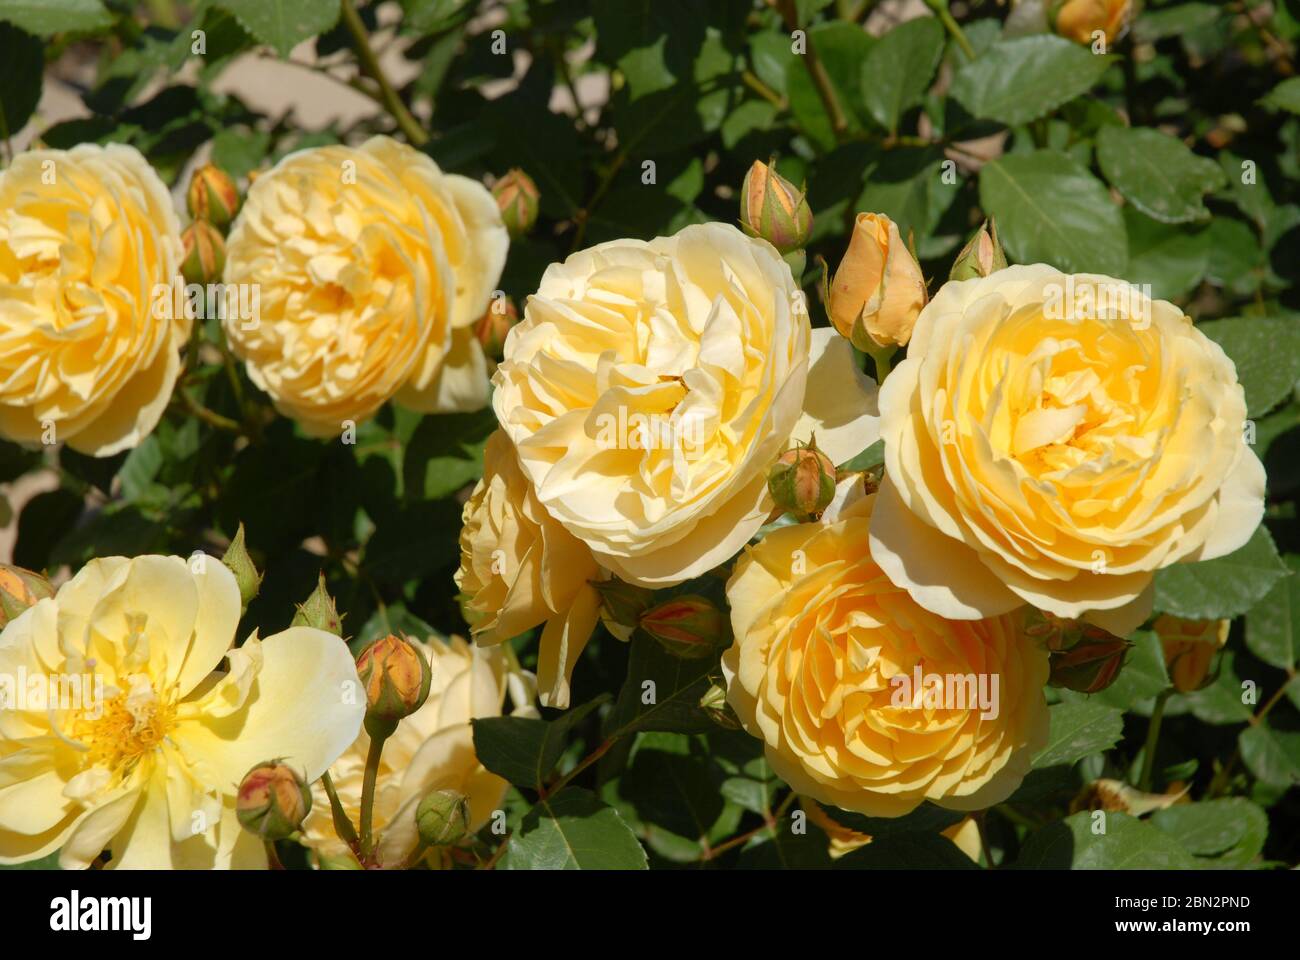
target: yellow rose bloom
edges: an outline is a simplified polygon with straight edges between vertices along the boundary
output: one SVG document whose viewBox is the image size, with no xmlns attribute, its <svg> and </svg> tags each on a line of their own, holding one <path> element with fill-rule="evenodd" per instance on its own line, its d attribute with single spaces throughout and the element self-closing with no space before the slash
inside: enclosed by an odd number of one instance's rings
<svg viewBox="0 0 1300 960">
<path fill-rule="evenodd" d="M 1026 602 L 1062 618 L 1085 618 L 1120 637 L 1132 632 L 1151 612 L 1154 572 L 1173 563 L 1218 558 L 1244 545 L 1262 518 L 1265 475 L 1260 461 L 1243 440 L 1246 403 L 1231 360 L 1171 303 L 1152 300 L 1122 281 L 1095 275 L 1068 276 L 1046 265 L 1012 266 L 981 279 L 947 283 L 918 319 L 907 358 L 887 379 L 880 393 L 886 473 L 871 534 L 873 555 L 894 583 L 907 588 L 919 605 L 949 618 L 980 618 L 1004 613 Z"/>
<path fill-rule="evenodd" d="M 1131 0 L 1055 0 L 1052 6 L 1053 29 L 1061 36 L 1083 44 L 1092 44 L 1094 32 L 1101 31 L 1107 44 L 1114 42 L 1127 27 L 1133 5 Z"/>
<path fill-rule="evenodd" d="M 484 650 L 453 636 L 449 641 L 411 639 L 428 658 L 433 677 L 429 697 L 419 710 L 400 721 L 394 734 L 385 742 L 377 778 L 373 824 L 379 838 L 376 849 L 379 861 L 387 867 L 401 866 L 414 851 L 419 841 L 414 811 L 422 799 L 436 789 L 453 789 L 465 795 L 469 800 L 471 832 L 481 828 L 501 803 L 508 786 L 505 780 L 487 771 L 478 761 L 473 746 L 471 719 L 500 716 L 507 691 L 516 705 L 515 715 L 528 715 L 533 692 L 529 675 L 509 669 L 503 648 Z M 354 825 L 359 823 L 364 771 L 370 741 L 364 729 L 329 769 L 342 806 Z M 330 802 L 321 783 L 313 787 L 313 805 L 303 826 L 303 842 L 324 858 L 350 858 L 349 848 L 334 832 Z"/>
<path fill-rule="evenodd" d="M 745 730 L 762 741 L 773 771 L 801 795 L 871 816 L 902 817 L 927 800 L 952 809 L 975 811 L 1007 799 L 1028 772 L 1032 755 L 1046 743 L 1048 718 L 1043 688 L 1049 673 L 1047 652 L 1024 636 L 1020 617 L 1007 615 L 981 620 L 948 621 L 924 609 L 888 579 L 872 557 L 869 534 L 875 495 L 860 496 L 860 481 L 844 481 L 821 522 L 780 527 L 743 553 L 727 586 L 735 642 L 721 660 L 730 702 Z"/>
<path fill-rule="evenodd" d="M 226 243 L 225 283 L 255 285 L 261 314 L 250 320 L 226 314 L 225 329 L 233 349 L 246 363 L 251 380 L 270 395 L 277 408 L 314 435 L 331 436 L 368 417 L 389 399 L 423 413 L 480 410 L 488 401 L 488 364 L 471 326 L 485 312 L 504 264 L 508 243 L 506 230 L 490 193 L 476 181 L 442 172 L 427 155 L 381 135 L 356 148 L 341 145 L 308 149 L 290 155 L 254 182 Z"/>
<path fill-rule="evenodd" d="M 1225 646 L 1230 632 L 1230 620 L 1197 621 L 1162 614 L 1153 622 L 1153 628 L 1161 642 L 1165 660 L 1174 688 L 1181 693 L 1193 692 L 1203 686 L 1210 673 L 1213 661 L 1219 650 Z"/>
<path fill-rule="evenodd" d="M 631 584 L 653 587 L 672 585 L 700 574 L 733 555 L 762 524 L 771 507 L 765 472 L 794 436 L 805 441 L 815 429 L 818 446 L 837 463 L 854 455 L 877 439 L 873 384 L 856 369 L 850 347 L 830 329 L 811 331 L 803 294 L 775 248 L 728 225 L 713 223 L 687 227 L 671 238 L 611 241 L 580 252 L 547 269 L 521 323 L 510 331 L 492 400 L 501 426 L 515 443 L 521 467 L 548 513 L 590 547 L 597 561 Z"/>
<path fill-rule="evenodd" d="M 572 535 L 546 512 L 520 468 L 513 444 L 500 429 L 489 438 L 484 451 L 484 474 L 464 507 L 460 540 L 461 562 L 454 580 L 465 597 L 467 610 L 479 619 L 472 624 L 473 636 L 480 645 L 500 643 L 545 623 L 540 641 L 537 674 L 542 705 L 563 708 L 569 705 L 569 681 L 575 664 L 599 619 L 600 597 L 590 582 L 604 577 L 586 545 Z"/>
<path fill-rule="evenodd" d="M 25 444 L 62 441 L 81 453 L 106 457 L 135 446 L 155 428 L 169 400 L 181 366 L 180 349 L 189 337 L 190 321 L 183 310 L 171 317 L 171 287 L 178 274 L 181 255 L 180 225 L 167 188 L 137 150 L 127 145 L 80 145 L 70 150 L 33 150 L 19 155 L 0 175 L 0 336 L 0 436 Z"/>
<path fill-rule="evenodd" d="M 86 868 L 107 848 L 110 869 L 265 868 L 263 844 L 238 826 L 234 801 L 240 780 L 254 765 L 278 757 L 314 781 L 353 740 L 361 726 L 365 703 L 351 654 L 338 636 L 303 626 L 232 647 L 242 607 L 234 575 L 214 558 L 147 557 L 94 559 L 50 597 L 27 609 L 0 632 L 0 676 L 17 679 L 0 716 L 0 863 L 16 863 L 58 851 L 62 869 Z"/>
</svg>

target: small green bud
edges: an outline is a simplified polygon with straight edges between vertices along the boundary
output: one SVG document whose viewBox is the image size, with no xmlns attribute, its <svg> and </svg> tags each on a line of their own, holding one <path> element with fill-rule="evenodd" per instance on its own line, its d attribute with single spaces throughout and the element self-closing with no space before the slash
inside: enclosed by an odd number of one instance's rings
<svg viewBox="0 0 1300 960">
<path fill-rule="evenodd" d="M 727 700 L 727 689 L 722 683 L 714 681 L 700 700 L 700 707 L 710 718 L 714 722 L 725 729 L 737 730 L 741 728 L 740 721 Z"/>
<path fill-rule="evenodd" d="M 779 508 L 801 518 L 813 516 L 821 513 L 834 497 L 836 482 L 836 468 L 830 460 L 816 448 L 815 439 L 805 446 L 801 444 L 781 456 L 769 472 L 768 479 L 769 492 Z"/>
<path fill-rule="evenodd" d="M 533 180 L 520 168 L 512 168 L 493 185 L 492 192 L 510 236 L 516 239 L 530 232 L 538 219 L 540 194 Z"/>
<path fill-rule="evenodd" d="M 181 271 L 186 283 L 201 284 L 215 283 L 221 280 L 226 256 L 224 239 L 217 229 L 204 220 L 195 220 L 182 232 L 183 256 Z"/>
<path fill-rule="evenodd" d="M 324 630 L 338 636 L 342 636 L 342 619 L 336 608 L 335 602 L 328 592 L 323 571 L 319 576 L 317 587 L 304 603 L 298 605 L 290 626 L 309 626 Z"/>
<path fill-rule="evenodd" d="M 222 563 L 234 574 L 240 593 L 242 605 L 245 609 L 258 592 L 262 578 L 258 573 L 246 549 L 244 525 L 240 523 L 235 534 L 222 558 Z"/>
<path fill-rule="evenodd" d="M 297 772 L 282 761 L 272 760 L 253 767 L 244 777 L 239 786 L 236 799 L 237 820 L 246 830 L 265 840 L 273 841 L 287 838 L 297 832 L 312 806 L 311 789 Z"/>
<path fill-rule="evenodd" d="M 726 616 L 706 598 L 696 595 L 682 595 L 653 606 L 642 614 L 639 623 L 640 628 L 653 637 L 672 655 L 684 659 L 695 659 L 709 656 L 720 646 L 729 640 L 730 634 Z"/>
<path fill-rule="evenodd" d="M 813 215 L 806 199 L 806 192 L 798 190 L 792 183 L 775 172 L 773 164 L 755 161 L 747 173 L 741 188 L 741 223 L 749 234 L 766 240 L 784 254 L 797 250 L 806 244 L 812 229 Z"/>
<path fill-rule="evenodd" d="M 448 846 L 456 844 L 468 834 L 470 813 L 468 797 L 454 790 L 441 789 L 431 792 L 420 801 L 415 814 L 418 832 L 422 842 L 431 846 Z"/>
<path fill-rule="evenodd" d="M 951 270 L 949 279 L 957 281 L 986 277 L 992 273 L 1007 267 L 1008 263 L 1003 249 L 998 238 L 995 221 L 991 219 L 986 221 L 972 237 L 958 255 Z"/>
</svg>

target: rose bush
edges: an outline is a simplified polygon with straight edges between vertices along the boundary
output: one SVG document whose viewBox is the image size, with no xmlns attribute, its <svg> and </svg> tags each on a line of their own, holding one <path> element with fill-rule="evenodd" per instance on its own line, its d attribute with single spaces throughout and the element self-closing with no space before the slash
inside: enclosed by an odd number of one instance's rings
<svg viewBox="0 0 1300 960">
<path fill-rule="evenodd" d="M 275 0 L 0 3 L 0 859 L 6 867 L 357 869 L 1077 867 L 1266 868 L 1297 864 L 1300 702 L 1296 697 L 1300 466 L 1300 89 L 1294 76 L 1300 19 L 1293 3 L 885 0 L 656 0 L 630 13 L 622 0 Z"/>
</svg>

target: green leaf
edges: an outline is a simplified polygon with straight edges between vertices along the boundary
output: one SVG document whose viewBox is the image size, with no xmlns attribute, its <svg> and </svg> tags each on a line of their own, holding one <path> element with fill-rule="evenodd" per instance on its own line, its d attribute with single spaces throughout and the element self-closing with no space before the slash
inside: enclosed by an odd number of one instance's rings
<svg viewBox="0 0 1300 960">
<path fill-rule="evenodd" d="M 1104 185 L 1074 159 L 1065 153 L 1044 150 L 1025 154 L 1006 155 L 982 167 L 979 182 L 981 204 L 987 213 L 996 218 L 1001 240 L 1016 261 L 1023 263 L 1048 262 L 1067 272 L 1094 272 L 1115 276 L 1122 274 L 1127 262 L 1127 243 L 1123 219 Z"/>
<path fill-rule="evenodd" d="M 1279 731 L 1260 723 L 1248 727 L 1240 733 L 1239 742 L 1242 760 L 1253 775 L 1266 784 L 1282 789 L 1300 784 L 1300 732 Z"/>
<path fill-rule="evenodd" d="M 938 833 L 907 833 L 874 838 L 872 843 L 858 849 L 836 861 L 835 868 L 844 870 L 867 869 L 978 869 L 978 865 L 950 840 Z"/>
<path fill-rule="evenodd" d="M 975 117 L 995 120 L 1011 126 L 1024 124 L 1043 116 L 1092 88 L 1105 72 L 1113 57 L 1092 54 L 1088 48 L 1056 36 L 1044 34 L 1003 40 L 960 69 L 953 80 L 951 95 L 968 109 Z"/>
<path fill-rule="evenodd" d="M 815 49 L 826 72 L 849 131 L 863 130 L 865 107 L 861 105 L 861 80 L 863 65 L 873 45 L 873 38 L 857 25 L 837 20 L 816 25 L 808 30 L 808 40 Z M 801 130 L 823 150 L 830 151 L 837 143 L 830 117 L 810 74 L 804 57 L 796 57 L 787 64 L 786 87 L 790 110 Z"/>
<path fill-rule="evenodd" d="M 0 140 L 7 140 L 23 128 L 34 111 L 41 97 L 44 63 L 42 42 L 36 37 L 7 23 L 0 23 Z"/>
<path fill-rule="evenodd" d="M 1182 35 L 1205 27 L 1214 23 L 1223 12 L 1220 5 L 1202 2 L 1188 2 L 1156 10 L 1144 9 L 1134 25 L 1134 39 L 1144 43 L 1150 43 L 1160 39 Z"/>
<path fill-rule="evenodd" d="M 10 22 L 25 31 L 40 37 L 48 37 L 56 33 L 96 31 L 111 26 L 112 18 L 99 0 L 0 0 L 0 21 Z"/>
<path fill-rule="evenodd" d="M 1246 723 L 1251 719 L 1253 709 L 1242 701 L 1243 692 L 1242 681 L 1235 670 L 1235 652 L 1228 648 L 1220 655 L 1218 663 L 1218 675 L 1210 685 L 1182 697 L 1175 697 L 1170 700 L 1168 712 L 1173 712 L 1173 708 L 1179 700 L 1184 700 L 1194 716 L 1203 723 L 1219 726 Z"/>
<path fill-rule="evenodd" d="M 16 565 L 38 571 L 45 569 L 50 563 L 53 549 L 74 527 L 84 508 L 83 498 L 69 490 L 62 488 L 37 494 L 21 510 L 18 521 L 17 538 L 14 544 L 12 558 Z"/>
<path fill-rule="evenodd" d="M 540 800 L 524 817 L 519 827 L 507 840 L 508 848 L 499 865 L 499 869 L 567 870 L 576 869 L 614 870 L 649 868 L 644 850 L 627 824 L 614 809 L 586 790 L 569 787 L 554 796 Z"/>
<path fill-rule="evenodd" d="M 895 132 L 902 113 L 918 102 L 929 85 L 943 53 L 945 33 L 936 18 L 919 17 L 905 22 L 889 31 L 870 49 L 862 66 L 862 98 L 870 115 L 890 132 Z"/>
<path fill-rule="evenodd" d="M 642 822 L 691 842 L 695 848 L 695 858 L 699 855 L 699 839 L 712 836 L 715 824 L 724 813 L 726 802 L 720 790 L 721 770 L 704 755 L 693 749 L 692 739 L 684 735 L 653 732 L 639 736 L 627 769 L 621 777 L 620 791 L 632 806 Z"/>
<path fill-rule="evenodd" d="M 1036 831 L 1027 838 L 1015 863 L 1016 868 L 1079 869 L 1191 869 L 1197 866 L 1195 859 L 1170 835 L 1146 823 L 1121 813 L 1083 811 Z"/>
<path fill-rule="evenodd" d="M 219 0 L 219 5 L 231 13 L 247 31 L 260 41 L 274 47 L 281 58 L 287 58 L 294 47 L 301 42 L 329 30 L 338 21 L 340 9 L 339 0 Z"/>
<path fill-rule="evenodd" d="M 1300 656 L 1300 555 L 1290 554 L 1283 559 L 1291 571 L 1291 576 L 1281 578 L 1264 597 L 1248 612 L 1246 622 L 1246 644 L 1252 653 L 1266 663 L 1284 670 L 1293 671 Z"/>
<path fill-rule="evenodd" d="M 1033 769 L 1043 769 L 1062 764 L 1072 764 L 1083 758 L 1112 748 L 1121 739 L 1123 728 L 1123 715 L 1121 710 L 1095 702 L 1063 702 L 1049 707 L 1050 726 L 1048 744 L 1033 758 Z"/>
<path fill-rule="evenodd" d="M 654 639 L 639 631 L 633 634 L 626 678 L 620 691 L 608 724 L 611 735 L 622 735 L 637 730 L 660 730 L 685 733 L 702 732 L 712 729 L 713 723 L 698 705 L 709 686 L 708 676 L 715 663 L 712 658 L 684 659 L 672 656 Z"/>
<path fill-rule="evenodd" d="M 923 803 L 910 813 L 900 817 L 872 817 L 839 808 L 829 803 L 822 804 L 822 809 L 826 815 L 841 825 L 876 838 L 881 838 L 904 834 L 936 834 L 963 819 L 966 813 L 946 809 L 927 802 Z"/>
<path fill-rule="evenodd" d="M 839 465 L 842 470 L 849 471 L 863 471 L 870 470 L 884 463 L 884 440 L 877 440 L 865 449 L 841 465 Z"/>
<path fill-rule="evenodd" d="M 1270 317 L 1235 317 L 1202 323 L 1197 326 L 1205 335 L 1220 345 L 1235 365 L 1238 379 L 1244 387 L 1249 415 L 1253 419 L 1263 416 L 1289 396 L 1300 377 L 1300 323 L 1292 318 Z"/>
<path fill-rule="evenodd" d="M 1172 300 L 1188 294 L 1201 282 L 1207 271 L 1210 253 L 1210 232 L 1202 226 L 1186 226 L 1165 224 L 1148 217 L 1131 205 L 1126 205 L 1122 211 L 1128 238 L 1129 262 L 1124 275 L 1132 284 L 1149 284 L 1153 298 Z"/>
<path fill-rule="evenodd" d="M 1105 126 L 1099 132 L 1097 138 L 1097 156 L 1103 173 L 1122 195 L 1148 216 L 1165 223 L 1179 223 L 1206 219 L 1210 215 L 1202 201 L 1204 194 L 1225 185 L 1224 174 L 1216 162 L 1195 154 L 1181 141 L 1151 128 Z"/>
<path fill-rule="evenodd" d="M 813 825 L 805 823 L 805 833 L 793 832 L 791 819 L 787 816 L 759 833 L 742 849 L 738 864 L 740 869 L 810 869 L 831 867 L 832 863 L 829 854 L 829 838 Z"/>
<path fill-rule="evenodd" d="M 1178 563 L 1157 572 L 1155 583 L 1155 609 L 1182 617 L 1203 620 L 1235 617 L 1246 612 L 1268 592 L 1278 580 L 1290 572 L 1279 557 L 1268 530 L 1262 524 L 1243 547 L 1229 555 L 1212 560 L 1193 563 Z"/>
<path fill-rule="evenodd" d="M 489 408 L 475 413 L 447 414 L 422 417 L 406 447 L 403 458 L 403 482 L 406 496 L 429 501 L 446 497 L 482 476 L 483 450 L 487 439 L 497 425 L 493 411 Z"/>
<path fill-rule="evenodd" d="M 1269 108 L 1284 110 L 1294 113 L 1300 113 L 1300 77 L 1291 77 L 1281 82 L 1262 99 L 1261 103 Z"/>
<path fill-rule="evenodd" d="M 1150 821 L 1152 825 L 1175 838 L 1184 849 L 1198 858 L 1207 858 L 1206 866 L 1217 868 L 1238 868 L 1246 866 L 1262 852 L 1269 827 L 1267 814 L 1257 805 L 1242 797 L 1231 797 L 1190 804 L 1180 804 L 1155 812 Z"/>
<path fill-rule="evenodd" d="M 594 710 L 610 699 L 609 694 L 604 694 L 549 721 L 539 719 L 509 716 L 474 719 L 472 723 L 475 752 L 483 766 L 517 786 L 540 791 L 561 756 L 569 733 Z"/>
</svg>

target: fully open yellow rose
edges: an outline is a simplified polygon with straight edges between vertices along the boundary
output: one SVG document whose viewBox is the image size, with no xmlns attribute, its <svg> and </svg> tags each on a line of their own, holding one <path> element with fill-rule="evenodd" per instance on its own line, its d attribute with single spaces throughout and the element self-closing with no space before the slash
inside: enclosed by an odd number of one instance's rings
<svg viewBox="0 0 1300 960">
<path fill-rule="evenodd" d="M 481 183 L 445 173 L 426 155 L 386 137 L 375 137 L 359 147 L 335 146 L 309 149 L 290 155 L 254 182 L 227 243 L 226 284 L 256 284 L 261 316 L 250 319 L 227 315 L 224 325 L 234 351 L 246 361 L 251 379 L 271 396 L 278 409 L 316 435 L 330 436 L 369 416 L 390 398 L 423 413 L 481 409 L 488 402 L 488 365 L 470 326 L 484 313 L 504 264 L 509 239 L 494 200 Z"/>
<path fill-rule="evenodd" d="M 901 817 L 927 799 L 952 809 L 977 810 L 1007 798 L 1027 773 L 1032 755 L 1046 743 L 1048 720 L 1043 688 L 1049 672 L 1047 652 L 1024 636 L 1020 616 L 1008 615 L 975 621 L 949 621 L 920 607 L 876 565 L 868 541 L 874 495 L 860 496 L 860 481 L 846 480 L 821 522 L 780 527 L 743 553 L 727 586 L 735 640 L 722 659 L 729 700 L 745 730 L 763 741 L 771 768 L 799 794 L 872 816 Z"/>
<path fill-rule="evenodd" d="M 771 507 L 764 473 L 793 437 L 805 439 L 815 430 L 819 447 L 837 463 L 857 453 L 877 438 L 873 385 L 855 368 L 849 345 L 828 329 L 811 331 L 802 293 L 774 247 L 724 224 L 690 225 L 674 236 L 650 241 L 620 240 L 594 246 L 548 268 L 522 322 L 510 331 L 493 401 L 501 426 L 515 443 L 523 473 L 533 482 L 538 499 L 551 515 L 591 548 L 597 561 L 631 583 L 661 587 L 696 576 L 730 557 L 758 529 Z"/>
<path fill-rule="evenodd" d="M 449 641 L 411 639 L 427 657 L 433 675 L 429 697 L 420 709 L 400 721 L 394 734 L 385 742 L 377 780 L 373 823 L 380 837 L 375 853 L 382 864 L 391 867 L 402 865 L 413 852 L 419 840 L 414 812 L 421 799 L 436 789 L 453 789 L 469 798 L 471 832 L 479 830 L 501 803 L 508 785 L 505 780 L 487 771 L 477 760 L 473 744 L 471 719 L 500 716 L 508 692 L 515 704 L 514 716 L 531 713 L 532 681 L 528 674 L 510 670 L 503 648 L 481 649 L 453 636 Z M 354 742 L 329 769 L 343 808 L 355 825 L 359 821 L 364 771 L 370 741 L 363 728 Z M 303 842 L 325 858 L 351 857 L 347 846 L 334 832 L 329 798 L 319 782 L 314 789 L 312 808 L 303 826 Z"/>
<path fill-rule="evenodd" d="M 262 843 L 239 828 L 234 807 L 236 788 L 248 769 L 278 757 L 315 780 L 356 737 L 366 705 L 353 660 L 340 638 L 315 628 L 297 627 L 232 648 L 242 605 L 233 573 L 213 558 L 144 557 L 95 559 L 57 591 L 14 618 L 0 635 L 0 676 L 23 679 L 0 714 L 0 863 L 21 862 L 57 851 L 63 869 L 85 868 L 107 848 L 110 868 L 265 868 Z"/>
<path fill-rule="evenodd" d="M 908 358 L 887 378 L 880 395 L 887 472 L 872 529 L 872 553 L 889 576 L 928 609 L 951 618 L 977 618 L 1005 612 L 1027 601 L 1062 618 L 1085 618 L 1122 637 L 1150 614 L 1154 571 L 1176 562 L 1212 559 L 1244 545 L 1262 517 L 1265 477 L 1261 462 L 1243 441 L 1245 401 L 1232 362 L 1171 303 L 1150 300 L 1124 282 L 1093 275 L 1067 276 L 1045 265 L 1011 267 L 981 279 L 946 283 L 916 324 Z"/>
<path fill-rule="evenodd" d="M 489 438 L 484 452 L 484 474 L 464 508 L 460 540 L 461 562 L 454 580 L 466 598 L 467 609 L 479 618 L 472 625 L 475 640 L 481 644 L 501 643 L 543 623 L 537 670 L 542 705 L 563 708 L 569 705 L 569 682 L 575 662 L 586 645 L 599 617 L 600 599 L 591 582 L 603 576 L 588 547 L 556 522 L 539 502 L 519 467 L 514 446 L 500 429 Z"/>
<path fill-rule="evenodd" d="M 106 146 L 81 145 L 69 150 L 35 150 L 20 154 L 0 176 L 0 418 L 0 436 L 23 443 L 64 441 L 80 452 L 104 457 L 135 446 L 157 425 L 180 370 L 180 348 L 189 336 L 190 322 L 184 310 L 171 311 L 169 295 L 181 258 L 180 225 L 166 187 L 135 148 L 115 144 Z"/>
</svg>

